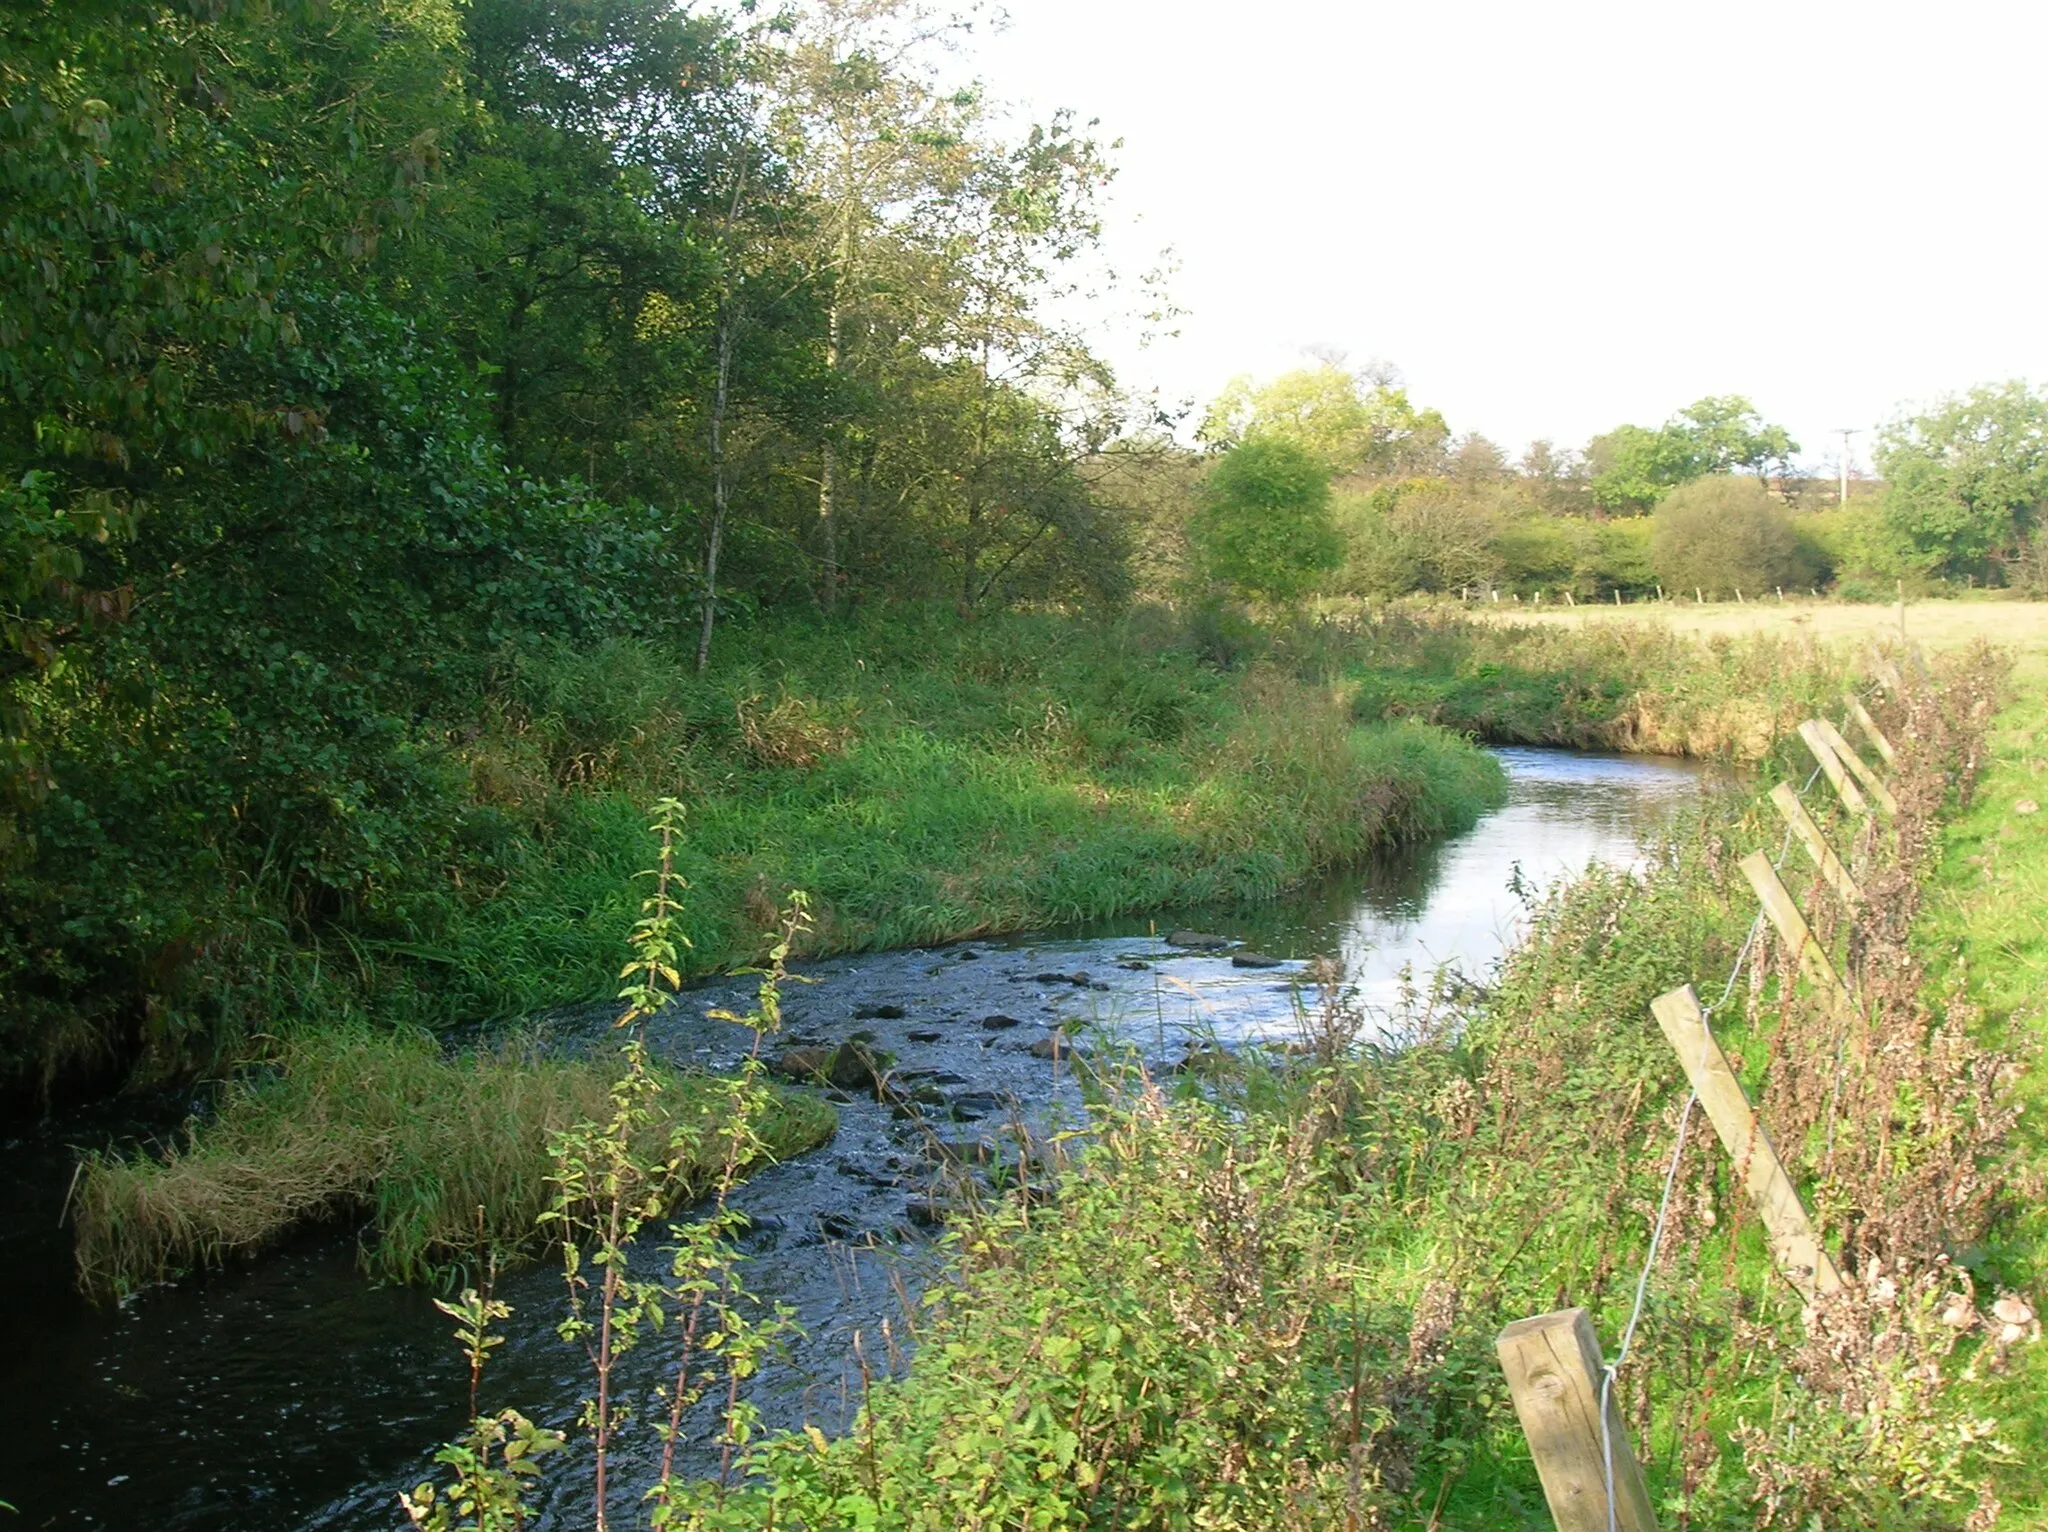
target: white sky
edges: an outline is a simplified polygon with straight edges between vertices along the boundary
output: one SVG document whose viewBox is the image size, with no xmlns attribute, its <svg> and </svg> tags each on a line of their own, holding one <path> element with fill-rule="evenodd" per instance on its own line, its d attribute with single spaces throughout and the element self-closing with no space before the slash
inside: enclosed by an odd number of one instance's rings
<svg viewBox="0 0 2048 1532">
<path fill-rule="evenodd" d="M 1163 246 L 1179 252 L 1180 337 L 1143 350 L 1105 331 L 1100 343 L 1129 380 L 1205 401 L 1234 373 L 1284 371 L 1313 343 L 1398 363 L 1416 399 L 1514 449 L 1540 435 L 1571 446 L 1624 420 L 1653 425 L 1702 394 L 1742 392 L 1799 438 L 1811 463 L 1833 463 L 1836 427 L 1879 423 L 1903 403 L 1997 379 L 2048 374 L 2043 153 L 2048 147 L 2048 5 L 1976 0 L 1719 0 L 1713 5 L 1658 0 L 1272 0 L 1229 6 L 1170 0 L 1009 0 L 1009 28 L 974 41 L 969 61 L 995 94 L 1039 113 L 1070 105 L 1123 143 L 1111 211 L 1111 253 L 1120 271 L 1141 270 Z"/>
</svg>

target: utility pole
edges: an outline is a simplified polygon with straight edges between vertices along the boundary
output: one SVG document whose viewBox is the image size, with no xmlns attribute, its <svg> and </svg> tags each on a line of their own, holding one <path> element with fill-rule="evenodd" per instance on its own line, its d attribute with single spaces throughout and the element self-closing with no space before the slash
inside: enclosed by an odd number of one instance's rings
<svg viewBox="0 0 2048 1532">
<path fill-rule="evenodd" d="M 1851 438 L 1856 434 L 1860 434 L 1860 428 L 1838 428 L 1838 433 L 1842 439 L 1842 448 L 1839 467 L 1839 504 L 1846 506 L 1851 452 Z"/>
</svg>

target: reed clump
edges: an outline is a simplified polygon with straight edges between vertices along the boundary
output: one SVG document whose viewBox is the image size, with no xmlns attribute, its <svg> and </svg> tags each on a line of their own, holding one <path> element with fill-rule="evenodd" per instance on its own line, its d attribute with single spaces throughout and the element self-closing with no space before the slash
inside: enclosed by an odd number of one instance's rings
<svg viewBox="0 0 2048 1532">
<path fill-rule="evenodd" d="M 322 1218 L 365 1217 L 361 1261 L 370 1274 L 397 1281 L 427 1280 L 480 1257 L 530 1254 L 551 1193 L 548 1142 L 578 1124 L 605 1118 L 623 1064 L 606 1049 L 589 1058 L 561 1057 L 518 1042 L 447 1057 L 427 1035 L 357 1027 L 300 1034 L 280 1043 L 267 1061 L 225 1089 L 211 1121 L 163 1154 L 101 1152 L 86 1157 L 74 1203 L 79 1280 L 90 1293 L 113 1294 L 258 1251 L 297 1225 Z M 728 1097 L 715 1080 L 650 1065 L 657 1082 L 641 1149 L 656 1161 L 673 1138 L 697 1148 L 674 1162 L 657 1194 L 667 1204 L 697 1195 L 721 1169 L 724 1148 L 716 1129 Z M 836 1124 L 830 1105 L 809 1097 L 777 1092 L 756 1124 L 767 1157 L 784 1158 L 824 1140 Z"/>
</svg>

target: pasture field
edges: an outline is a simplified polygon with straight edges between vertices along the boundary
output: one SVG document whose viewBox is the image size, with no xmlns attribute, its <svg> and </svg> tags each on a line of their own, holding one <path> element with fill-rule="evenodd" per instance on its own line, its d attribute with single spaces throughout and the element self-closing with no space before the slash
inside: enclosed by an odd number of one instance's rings
<svg viewBox="0 0 2048 1532">
<path fill-rule="evenodd" d="M 1980 640 L 2011 649 L 2024 663 L 2031 661 L 2038 682 L 2048 661 L 2048 602 L 1988 600 L 1910 601 L 1903 606 L 1810 600 L 1770 600 L 1744 602 L 1673 602 L 1616 606 L 1589 603 L 1573 608 L 1519 604 L 1461 604 L 1463 610 L 1484 620 L 1572 627 L 1656 621 L 1681 634 L 1708 639 L 1766 633 L 1809 636 L 1820 641 L 1906 639 L 1929 648 L 1951 648 Z"/>
</svg>

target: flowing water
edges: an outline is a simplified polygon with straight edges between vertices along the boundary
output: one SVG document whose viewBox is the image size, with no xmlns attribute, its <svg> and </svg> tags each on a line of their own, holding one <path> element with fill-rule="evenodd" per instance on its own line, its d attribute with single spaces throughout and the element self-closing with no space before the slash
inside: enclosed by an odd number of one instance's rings
<svg viewBox="0 0 2048 1532">
<path fill-rule="evenodd" d="M 1509 800 L 1470 832 L 1374 868 L 1354 869 L 1254 912 L 1181 911 L 1014 942 L 857 956 L 813 964 L 788 1002 L 788 1042 L 832 1043 L 862 1031 L 907 1074 L 945 1094 L 944 1129 L 904 1119 L 868 1099 L 842 1102 L 839 1134 L 820 1150 L 752 1177 L 736 1199 L 753 1220 L 746 1280 L 765 1301 L 791 1305 L 808 1335 L 754 1390 L 771 1425 L 844 1426 L 863 1380 L 901 1367 L 915 1299 L 937 1265 L 921 1212 L 938 1166 L 1003 1149 L 1004 1137 L 1079 1116 L 1065 1064 L 1030 1051 L 1055 1024 L 1090 1042 L 1115 1033 L 1160 1068 L 1197 1044 L 1291 1037 L 1307 960 L 1340 954 L 1366 1006 L 1392 1008 L 1404 987 L 1440 968 L 1481 983 L 1527 909 L 1522 894 L 1590 863 L 1631 864 L 1647 834 L 1699 790 L 1699 770 L 1682 762 L 1508 749 Z M 467 1372 L 428 1293 L 370 1285 L 354 1270 L 355 1232 L 317 1229 L 246 1265 L 145 1293 L 119 1308 L 92 1309 L 73 1292 L 61 1216 L 76 1146 L 136 1132 L 133 1103 L 38 1126 L 0 1144 L 0 1499 L 18 1506 L 22 1528 L 242 1531 L 399 1527 L 394 1491 L 427 1475 L 432 1448 L 464 1424 Z M 486 1378 L 486 1408 L 514 1405 L 552 1425 L 573 1419 L 586 1380 L 552 1330 L 562 1309 L 559 1274 L 545 1264 L 505 1275 L 497 1293 L 516 1310 Z M 747 999 L 740 986 L 720 981 L 692 991 L 648 1025 L 651 1048 L 680 1062 L 730 1067 L 749 1038 L 703 1011 Z M 625 1367 L 628 1394 L 650 1399 L 663 1372 L 658 1340 Z M 628 1495 L 645 1486 L 653 1458 L 646 1433 L 622 1449 Z M 553 1018 L 567 1037 L 601 1037 L 610 1008 Z M 1229 951 L 1195 952 L 1165 942 L 1180 927 L 1231 937 Z M 572 1465 L 546 1521 L 565 1528 L 579 1523 Z M 652 1239 L 643 1260 L 650 1275 L 662 1264 Z M 688 1466 L 716 1469 L 700 1449 Z"/>
</svg>

